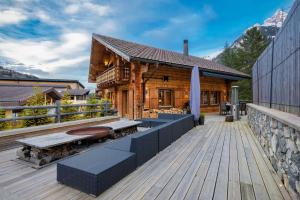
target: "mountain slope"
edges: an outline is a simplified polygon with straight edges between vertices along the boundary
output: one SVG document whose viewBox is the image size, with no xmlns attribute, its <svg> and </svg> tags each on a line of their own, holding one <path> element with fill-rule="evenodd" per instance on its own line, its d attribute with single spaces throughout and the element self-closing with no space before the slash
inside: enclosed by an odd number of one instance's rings
<svg viewBox="0 0 300 200">
<path fill-rule="evenodd" d="M 7 78 L 25 79 L 37 79 L 39 78 L 33 75 L 22 73 L 18 72 L 14 70 L 5 68 L 2 66 L 0 66 L 0 79 Z"/>
</svg>

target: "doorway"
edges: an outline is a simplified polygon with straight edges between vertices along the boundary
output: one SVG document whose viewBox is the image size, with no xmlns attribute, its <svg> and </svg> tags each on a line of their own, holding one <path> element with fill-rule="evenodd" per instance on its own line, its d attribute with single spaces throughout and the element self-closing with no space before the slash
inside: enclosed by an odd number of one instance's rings
<svg viewBox="0 0 300 200">
<path fill-rule="evenodd" d="M 122 117 L 128 117 L 128 90 L 123 90 L 122 93 Z"/>
</svg>

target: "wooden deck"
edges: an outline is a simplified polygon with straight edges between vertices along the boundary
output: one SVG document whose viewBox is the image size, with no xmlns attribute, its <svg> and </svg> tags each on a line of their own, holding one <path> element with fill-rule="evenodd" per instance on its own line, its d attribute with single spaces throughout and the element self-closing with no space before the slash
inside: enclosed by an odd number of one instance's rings
<svg viewBox="0 0 300 200">
<path fill-rule="evenodd" d="M 245 121 L 230 123 L 225 123 L 218 120 L 209 120 L 207 125 L 195 128 L 183 136 L 166 149 L 108 190 L 101 195 L 97 199 L 163 199 L 227 199 L 231 200 L 238 199 L 290 199 L 290 197 L 268 161 L 262 149 L 249 128 Z M 96 199 L 67 186 L 56 183 L 56 164 L 39 170 L 36 170 L 13 161 L 16 149 L 0 152 L 0 195 L 5 199 Z"/>
</svg>

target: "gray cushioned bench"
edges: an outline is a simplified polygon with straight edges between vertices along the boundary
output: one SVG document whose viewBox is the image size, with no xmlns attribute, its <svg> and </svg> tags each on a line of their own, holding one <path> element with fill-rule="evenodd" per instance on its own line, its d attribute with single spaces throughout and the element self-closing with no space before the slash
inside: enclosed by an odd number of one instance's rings
<svg viewBox="0 0 300 200">
<path fill-rule="evenodd" d="M 136 121 L 141 121 L 142 123 L 138 126 L 143 127 L 154 127 L 164 124 L 173 120 L 174 119 L 168 119 L 152 118 L 141 118 L 143 119 L 139 119 Z"/>
<path fill-rule="evenodd" d="M 58 182 L 62 183 L 86 193 L 95 196 L 97 196 L 114 184 L 127 175 L 136 169 L 135 153 L 100 147 L 91 150 L 67 159 L 62 161 L 57 164 L 57 178 Z"/>
<path fill-rule="evenodd" d="M 57 180 L 62 183 L 89 194 L 96 196 L 98 195 L 140 166 L 149 160 L 176 140 L 189 130 L 193 128 L 193 115 L 178 115 L 174 116 L 169 114 L 158 115 L 162 117 L 155 120 L 145 119 L 151 123 L 154 121 L 155 127 L 142 132 L 138 132 L 110 142 L 106 144 L 62 161 L 57 164 Z"/>
</svg>

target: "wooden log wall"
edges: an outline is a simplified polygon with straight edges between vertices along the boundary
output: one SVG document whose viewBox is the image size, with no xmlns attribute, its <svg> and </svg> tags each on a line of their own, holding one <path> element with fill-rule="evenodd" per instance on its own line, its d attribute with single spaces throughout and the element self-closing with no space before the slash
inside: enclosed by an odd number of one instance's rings
<svg viewBox="0 0 300 200">
<path fill-rule="evenodd" d="M 252 75 L 253 97 L 253 102 L 256 104 L 299 115 L 300 117 L 300 22 L 300 0 L 296 0 L 287 17 L 281 29 L 272 42 L 261 55 L 253 66 Z"/>
<path fill-rule="evenodd" d="M 189 101 L 190 81 L 191 73 L 191 69 L 176 68 L 167 66 L 158 66 L 158 68 L 153 66 L 149 68 L 148 72 L 144 74 L 144 79 L 149 79 L 146 83 L 146 92 L 144 109 L 158 109 L 158 89 L 172 89 L 174 92 L 174 103 L 176 108 L 183 108 L 184 104 Z M 216 91 L 220 92 L 220 101 L 228 101 L 228 94 L 230 86 L 230 82 L 228 82 L 223 79 L 216 78 L 210 77 L 200 77 L 201 91 Z M 214 112 L 219 112 L 219 105 L 213 106 L 205 106 L 201 105 L 201 112 L 207 112 L 205 113 Z M 163 81 L 163 76 L 168 76 L 168 81 Z"/>
</svg>

